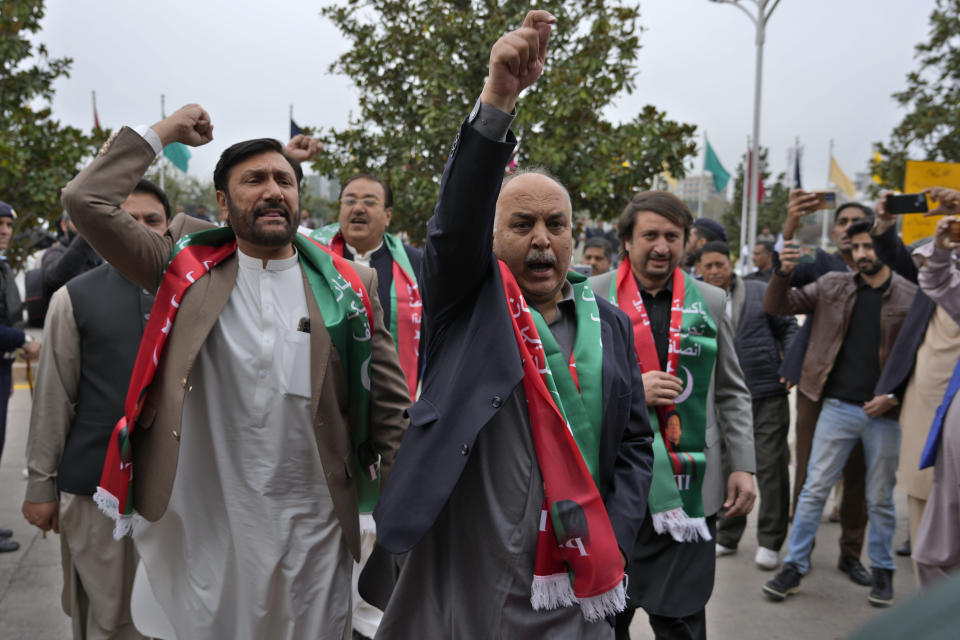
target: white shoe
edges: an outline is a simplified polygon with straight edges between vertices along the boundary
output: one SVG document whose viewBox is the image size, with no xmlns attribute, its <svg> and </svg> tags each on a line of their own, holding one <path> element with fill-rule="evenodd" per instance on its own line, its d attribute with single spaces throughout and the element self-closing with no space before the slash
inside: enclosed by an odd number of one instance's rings
<svg viewBox="0 0 960 640">
<path fill-rule="evenodd" d="M 715 548 L 716 557 L 726 556 L 735 554 L 738 550 L 736 548 L 732 548 L 726 547 L 718 543 Z"/>
<path fill-rule="evenodd" d="M 779 555 L 778 551 L 762 547 L 758 547 L 755 558 L 755 562 L 758 567 L 764 570 L 773 570 L 777 568 L 779 564 Z"/>
</svg>

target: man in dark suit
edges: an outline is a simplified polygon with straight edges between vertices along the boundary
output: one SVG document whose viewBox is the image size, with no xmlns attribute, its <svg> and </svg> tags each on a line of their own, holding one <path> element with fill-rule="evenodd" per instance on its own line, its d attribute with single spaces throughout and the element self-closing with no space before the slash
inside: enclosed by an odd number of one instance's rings
<svg viewBox="0 0 960 640">
<path fill-rule="evenodd" d="M 412 423 L 375 513 L 379 543 L 394 554 L 409 551 L 378 632 L 377 638 L 612 637 L 613 627 L 598 618 L 624 607 L 622 573 L 645 513 L 652 468 L 651 434 L 628 318 L 610 305 L 595 299 L 581 275 L 567 273 L 573 247 L 570 199 L 561 185 L 544 173 L 522 172 L 500 189 L 516 140 L 509 130 L 517 96 L 541 74 L 553 16 L 533 10 L 520 29 L 500 38 L 491 51 L 488 79 L 474 111 L 459 131 L 442 178 L 438 206 L 428 225 L 421 285 L 427 322 L 425 375 L 420 399 L 408 411 Z M 540 455 L 539 415 L 533 410 L 544 398 L 528 391 L 540 378 L 557 379 L 557 394 L 573 433 L 591 433 L 596 440 L 596 474 L 581 483 L 600 498 L 581 510 L 551 494 L 551 460 Z M 600 552 L 603 538 L 615 554 L 595 567 L 614 576 L 593 598 L 577 593 L 577 558 L 564 557 L 575 574 L 573 592 L 565 569 L 542 575 L 540 553 L 588 545 L 589 553 Z M 603 359 L 589 367 L 580 340 L 589 334 L 599 337 L 603 348 L 589 350 Z M 588 427 L 573 415 L 578 396 L 587 405 L 596 400 Z M 570 596 L 560 603 L 539 590 L 545 583 Z M 541 344 L 558 357 L 542 363 L 531 344 Z M 562 385 L 573 378 L 567 363 L 576 358 L 577 391 Z M 621 599 L 591 610 L 592 604 L 617 591 Z M 532 317 L 538 328 L 535 335 L 518 323 Z M 590 519 L 602 502 L 602 518 Z M 584 516 L 590 536 L 581 536 Z M 569 433 L 562 421 L 555 434 Z M 553 525 L 556 538 L 543 535 Z"/>
</svg>

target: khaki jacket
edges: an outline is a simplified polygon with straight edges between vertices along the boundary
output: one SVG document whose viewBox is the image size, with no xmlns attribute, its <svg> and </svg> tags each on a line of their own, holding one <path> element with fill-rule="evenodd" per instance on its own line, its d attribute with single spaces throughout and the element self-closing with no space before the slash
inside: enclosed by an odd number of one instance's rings
<svg viewBox="0 0 960 640">
<path fill-rule="evenodd" d="M 186 394 L 200 392 L 191 384 L 190 375 L 195 359 L 235 286 L 238 269 L 237 256 L 232 256 L 198 279 L 184 295 L 152 384 L 147 390 L 142 411 L 132 435 L 135 473 L 133 506 L 144 518 L 155 522 L 165 513 L 170 496 L 178 462 L 182 407 Z M 132 281 L 150 291 L 156 291 L 176 241 L 184 235 L 212 225 L 182 214 L 175 217 L 163 237 L 147 229 L 120 207 L 154 159 L 154 149 L 137 133 L 126 127 L 105 144 L 97 158 L 67 185 L 62 194 L 62 203 L 79 230 L 96 251 Z M 303 279 L 312 329 L 310 341 L 312 416 L 319 454 L 338 519 L 352 555 L 359 560 L 358 506 L 347 417 L 348 408 L 347 379 L 304 272 Z M 394 344 L 383 320 L 374 270 L 354 265 L 372 301 L 374 332 L 372 336 L 370 438 L 374 450 L 382 456 L 382 476 L 388 473 L 407 424 L 403 414 L 410 401 Z"/>
<path fill-rule="evenodd" d="M 799 289 L 790 287 L 789 278 L 775 274 L 770 280 L 764 302 L 766 313 L 781 315 L 814 313 L 811 337 L 803 363 L 798 390 L 815 402 L 820 400 L 824 385 L 832 369 L 847 332 L 856 300 L 857 274 L 853 272 L 830 272 Z M 878 347 L 879 366 L 882 371 L 916 293 L 917 286 L 893 272 L 890 286 L 882 293 L 881 314 L 881 338 Z M 896 418 L 898 411 L 894 408 L 887 417 Z"/>
</svg>

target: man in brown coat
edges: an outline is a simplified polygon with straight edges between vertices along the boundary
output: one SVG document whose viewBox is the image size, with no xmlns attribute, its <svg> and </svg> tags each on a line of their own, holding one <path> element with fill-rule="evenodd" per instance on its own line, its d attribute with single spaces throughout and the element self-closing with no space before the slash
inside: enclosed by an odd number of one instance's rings
<svg viewBox="0 0 960 640">
<path fill-rule="evenodd" d="M 138 517 L 132 533 L 142 562 L 134 588 L 132 608 L 135 624 L 148 636 L 193 638 L 350 637 L 350 567 L 359 554 L 358 485 L 367 474 L 385 476 L 402 436 L 409 397 L 390 334 L 383 322 L 374 270 L 334 262 L 335 272 L 317 268 L 316 250 L 296 234 L 301 172 L 298 163 L 273 139 L 236 143 L 223 153 L 214 175 L 218 203 L 233 230 L 217 230 L 202 243 L 189 235 L 216 227 L 180 214 L 161 237 L 141 227 L 119 205 L 165 145 L 177 142 L 197 146 L 212 140 L 210 116 L 198 105 L 188 105 L 150 128 L 123 128 L 64 190 L 63 204 L 90 244 L 129 279 L 149 291 L 174 284 L 165 273 L 174 253 L 201 250 L 212 242 L 235 249 L 183 276 L 190 283 L 170 300 L 159 299 L 151 313 L 174 319 L 154 336 L 144 335 L 158 346 L 156 368 L 130 430 L 133 467 L 132 506 Z M 366 335 L 327 329 L 355 317 L 354 310 L 369 320 Z M 359 425 L 353 418 L 358 401 L 368 411 L 366 440 L 358 446 L 351 440 Z M 355 367 L 347 356 L 354 342 L 369 342 L 369 357 Z M 338 307 L 344 297 L 362 300 L 363 310 Z"/>
</svg>

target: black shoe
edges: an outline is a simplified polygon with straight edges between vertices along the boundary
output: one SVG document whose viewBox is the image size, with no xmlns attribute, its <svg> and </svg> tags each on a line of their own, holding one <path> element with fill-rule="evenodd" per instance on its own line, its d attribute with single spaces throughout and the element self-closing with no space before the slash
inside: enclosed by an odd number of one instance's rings
<svg viewBox="0 0 960 640">
<path fill-rule="evenodd" d="M 0 539 L 12 537 L 13 533 L 12 529 L 0 528 Z"/>
<path fill-rule="evenodd" d="M 762 588 L 764 594 L 773 601 L 779 602 L 783 601 L 786 597 L 798 591 L 800 583 L 802 577 L 796 565 L 789 563 L 785 563 L 782 570 L 772 579 L 765 584 Z"/>
<path fill-rule="evenodd" d="M 9 538 L 0 538 L 0 553 L 7 552 L 12 552 L 18 550 L 20 546 L 19 543 Z"/>
<path fill-rule="evenodd" d="M 872 568 L 872 587 L 868 597 L 869 604 L 875 607 L 888 607 L 892 605 L 894 600 L 892 582 L 893 574 L 893 570 L 881 568 Z"/>
<path fill-rule="evenodd" d="M 838 569 L 847 574 L 854 583 L 864 586 L 870 586 L 873 582 L 871 576 L 858 559 L 852 556 L 841 556 L 838 561 Z"/>
<path fill-rule="evenodd" d="M 896 555 L 903 557 L 909 557 L 912 551 L 910 538 L 908 538 L 901 546 L 897 547 L 895 551 Z"/>
</svg>

